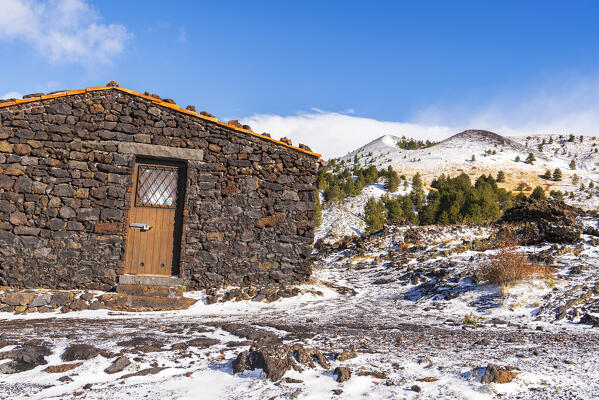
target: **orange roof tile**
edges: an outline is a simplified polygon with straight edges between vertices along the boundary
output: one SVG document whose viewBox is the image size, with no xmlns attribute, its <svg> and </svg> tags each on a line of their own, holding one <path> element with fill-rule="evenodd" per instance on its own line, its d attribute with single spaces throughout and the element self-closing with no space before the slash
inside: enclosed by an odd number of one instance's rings
<svg viewBox="0 0 599 400">
<path fill-rule="evenodd" d="M 321 155 L 283 142 L 247 129 L 240 128 L 218 120 L 219 119 L 199 114 L 194 111 L 187 110 L 175 104 L 173 104 L 148 96 L 139 93 L 139 92 L 124 88 L 118 87 L 113 87 L 99 86 L 97 87 L 87 87 L 86 89 L 74 90 L 48 95 L 43 95 L 39 97 L 35 97 L 24 99 L 17 99 L 11 102 L 0 103 L 0 108 L 37 101 L 73 95 L 96 91 L 109 90 L 116 90 L 152 101 L 153 103 L 176 111 L 212 122 L 216 123 L 229 129 L 240 132 L 249 134 L 309 155 L 320 158 Z"/>
</svg>

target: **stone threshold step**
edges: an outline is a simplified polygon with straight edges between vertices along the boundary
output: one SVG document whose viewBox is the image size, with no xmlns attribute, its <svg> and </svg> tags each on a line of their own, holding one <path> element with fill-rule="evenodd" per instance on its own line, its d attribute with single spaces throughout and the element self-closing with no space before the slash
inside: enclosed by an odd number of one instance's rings
<svg viewBox="0 0 599 400">
<path fill-rule="evenodd" d="M 183 286 L 178 286 L 172 287 L 166 286 L 144 285 L 135 284 L 133 285 L 123 284 L 119 284 L 116 289 L 117 293 L 125 295 L 141 296 L 158 297 L 170 298 L 181 297 L 183 294 Z"/>
<path fill-rule="evenodd" d="M 174 287 L 183 285 L 183 279 L 175 277 L 149 276 L 135 275 L 118 275 L 118 283 L 121 285 L 134 285 L 157 286 Z"/>
<path fill-rule="evenodd" d="M 175 298 L 142 296 L 115 294 L 106 294 L 102 296 L 102 300 L 106 307 L 107 308 L 116 311 L 140 312 L 155 311 L 181 310 L 186 309 L 195 303 L 198 300 L 184 297 L 173 297 Z"/>
</svg>

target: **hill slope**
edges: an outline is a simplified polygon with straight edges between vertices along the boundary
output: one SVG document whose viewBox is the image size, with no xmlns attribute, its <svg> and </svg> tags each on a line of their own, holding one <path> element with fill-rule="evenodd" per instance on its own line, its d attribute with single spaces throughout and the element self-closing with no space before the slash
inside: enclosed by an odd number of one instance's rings
<svg viewBox="0 0 599 400">
<path fill-rule="evenodd" d="M 408 179 L 419 171 L 426 186 L 442 173 L 455 176 L 465 171 L 473 180 L 481 174 L 496 175 L 501 169 L 506 175 L 506 180 L 501 186 L 516 193 L 519 185 L 524 184 L 527 195 L 537 185 L 542 186 L 547 193 L 554 189 L 574 194 L 566 197 L 566 202 L 588 209 L 599 207 L 599 192 L 595 186 L 599 183 L 599 152 L 595 152 L 599 147 L 599 140 L 593 137 L 576 137 L 571 141 L 570 135 L 533 135 L 522 137 L 505 137 L 485 130 L 466 130 L 429 147 L 413 150 L 400 149 L 397 144 L 402 138 L 391 135 L 383 136 L 342 157 L 346 166 L 353 167 L 355 158 L 362 167 L 374 164 L 379 170 L 391 166 L 400 174 L 406 175 Z M 323 224 L 317 233 L 317 238 L 326 237 L 330 238 L 361 233 L 365 227 L 363 220 L 363 208 L 369 196 L 379 197 L 386 193 L 382 184 L 366 187 L 361 195 L 346 199 L 340 204 L 326 204 L 323 213 Z M 546 170 L 554 171 L 557 167 L 562 171 L 563 177 L 560 182 L 543 178 Z M 523 162 L 529 153 L 533 153 L 536 159 L 533 165 Z M 409 192 L 411 187 L 400 185 L 400 193 Z M 577 169 L 571 169 L 569 165 L 574 160 Z M 516 162 L 516 156 L 522 161 Z"/>
</svg>

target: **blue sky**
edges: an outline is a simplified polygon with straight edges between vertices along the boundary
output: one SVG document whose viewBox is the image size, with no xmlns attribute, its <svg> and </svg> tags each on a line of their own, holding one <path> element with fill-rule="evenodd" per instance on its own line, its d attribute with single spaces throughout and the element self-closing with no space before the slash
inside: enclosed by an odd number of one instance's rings
<svg viewBox="0 0 599 400">
<path fill-rule="evenodd" d="M 241 118 L 256 130 L 272 131 L 274 136 L 290 136 L 328 155 L 338 155 L 385 133 L 440 138 L 468 127 L 492 129 L 504 134 L 518 134 L 570 130 L 593 135 L 599 103 L 599 2 L 516 1 L 486 2 L 476 1 L 384 2 L 318 1 L 289 2 L 273 1 L 205 2 L 42 0 L 0 0 L 0 50 L 1 54 L 0 96 L 102 85 L 113 79 L 125 87 L 170 97 L 182 105 L 192 104 L 223 119 Z"/>
</svg>

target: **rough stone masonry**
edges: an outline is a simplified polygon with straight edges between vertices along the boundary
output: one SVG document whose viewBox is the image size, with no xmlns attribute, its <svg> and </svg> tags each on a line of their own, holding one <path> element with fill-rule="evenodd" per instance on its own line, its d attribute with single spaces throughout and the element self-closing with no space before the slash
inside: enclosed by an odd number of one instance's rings
<svg viewBox="0 0 599 400">
<path fill-rule="evenodd" d="M 119 88 L 105 88 L 101 90 L 83 90 L 60 97 L 0 106 L 0 285 L 22 288 L 96 289 L 109 290 L 115 286 L 117 277 L 122 271 L 125 252 L 133 168 L 136 154 L 118 150 L 122 143 L 167 146 L 170 156 L 180 154 L 187 166 L 180 262 L 178 274 L 186 281 L 189 290 L 225 286 L 270 286 L 305 281 L 311 273 L 310 257 L 312 241 L 316 174 L 319 167 L 318 155 L 238 130 L 212 119 L 191 115 Z M 193 149 L 202 151 L 201 161 L 184 156 Z"/>
</svg>

